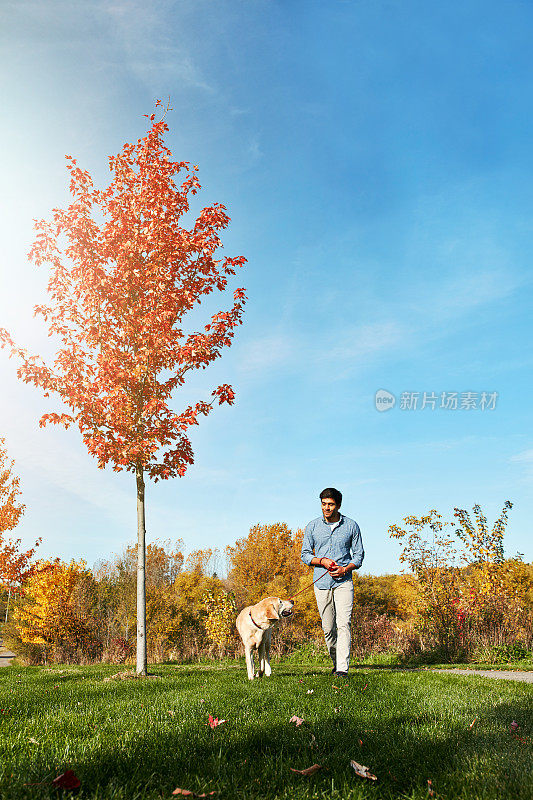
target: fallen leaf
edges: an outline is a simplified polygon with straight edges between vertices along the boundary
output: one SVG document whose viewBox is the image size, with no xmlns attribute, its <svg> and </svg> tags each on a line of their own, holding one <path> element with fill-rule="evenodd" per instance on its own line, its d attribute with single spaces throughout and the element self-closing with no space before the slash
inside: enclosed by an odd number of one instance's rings
<svg viewBox="0 0 533 800">
<path fill-rule="evenodd" d="M 315 692 L 314 691 L 313 689 L 309 689 L 308 691 L 307 689 L 307 694 L 311 694 Z"/>
<path fill-rule="evenodd" d="M 361 690 L 361 691 L 365 691 L 368 687 L 368 682 Z"/>
<path fill-rule="evenodd" d="M 469 729 L 472 729 L 478 718 L 476 716 L 469 726 Z"/>
<path fill-rule="evenodd" d="M 58 776 L 52 781 L 52 785 L 56 788 L 59 788 L 67 790 L 75 790 L 80 788 L 81 784 L 80 780 L 72 770 L 67 770 Z"/>
<path fill-rule="evenodd" d="M 30 737 L 28 741 L 34 744 L 39 744 L 39 743 L 34 737 Z"/>
<path fill-rule="evenodd" d="M 303 718 L 299 718 L 298 716 L 294 715 L 289 719 L 290 724 L 291 723 L 293 722 L 297 725 L 295 726 L 298 727 L 303 724 L 304 720 Z"/>
<path fill-rule="evenodd" d="M 211 796 L 217 793 L 215 790 L 207 793 L 197 793 L 191 790 L 183 789 L 178 787 L 171 793 L 174 795 L 180 795 L 185 797 L 204 798 Z"/>
<path fill-rule="evenodd" d="M 428 779 L 427 781 L 428 787 L 428 796 L 433 797 L 435 794 L 434 790 L 432 788 L 432 781 Z"/>
<path fill-rule="evenodd" d="M 370 772 L 368 767 L 364 766 L 360 764 L 354 760 L 350 760 L 350 763 L 356 774 L 363 778 L 376 781 L 377 777 Z"/>
<path fill-rule="evenodd" d="M 310 745 L 312 747 L 317 747 L 316 737 L 311 732 Z"/>
<path fill-rule="evenodd" d="M 304 776 L 309 776 L 313 774 L 322 768 L 322 766 L 318 764 L 315 764 L 305 769 L 299 770 L 294 768 L 290 768 L 290 770 L 297 774 Z"/>
<path fill-rule="evenodd" d="M 363 743 L 361 739 L 359 737 L 358 742 L 360 746 L 363 746 Z"/>
<path fill-rule="evenodd" d="M 525 739 L 517 735 L 516 732 L 519 728 L 519 724 L 515 721 L 512 721 L 510 725 L 509 730 L 513 737 L 514 738 L 524 744 L 528 743 L 527 742 L 527 739 Z"/>
<path fill-rule="evenodd" d="M 335 707 L 334 710 L 334 712 L 338 713 L 340 711 L 340 707 Z"/>
<path fill-rule="evenodd" d="M 209 726 L 213 729 L 218 726 L 226 722 L 226 720 L 224 719 L 213 718 L 211 714 L 209 716 L 208 722 Z"/>
</svg>

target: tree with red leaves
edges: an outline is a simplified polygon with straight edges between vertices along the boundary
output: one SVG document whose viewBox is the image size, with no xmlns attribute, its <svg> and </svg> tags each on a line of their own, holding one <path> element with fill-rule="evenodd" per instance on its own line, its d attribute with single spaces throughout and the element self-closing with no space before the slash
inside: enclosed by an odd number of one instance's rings
<svg viewBox="0 0 533 800">
<path fill-rule="evenodd" d="M 6 537 L 6 532 L 15 529 L 26 507 L 19 502 L 20 494 L 20 478 L 13 473 L 14 462 L 9 460 L 4 439 L 0 437 L 0 584 L 9 591 L 18 591 L 22 582 L 31 574 L 33 568 L 30 562 L 41 539 L 36 541 L 34 547 L 25 551 L 21 549 L 21 540 Z"/>
<path fill-rule="evenodd" d="M 145 578 L 145 476 L 156 480 L 182 476 L 194 459 L 187 429 L 209 413 L 214 402 L 231 404 L 235 398 L 231 386 L 224 384 L 213 390 L 211 402 L 200 401 L 177 413 L 169 407 L 173 391 L 182 387 L 189 371 L 209 366 L 232 341 L 236 325 L 241 324 L 245 300 L 244 288 L 235 289 L 230 309 L 214 314 L 200 332 L 184 332 L 185 316 L 210 292 L 226 290 L 228 279 L 247 261 L 243 256 L 215 258 L 222 244 L 219 234 L 230 222 L 224 205 L 218 203 L 203 209 L 190 229 L 181 226 L 182 218 L 189 210 L 189 198 L 199 191 L 198 167 L 173 160 L 170 150 L 163 143 L 168 128 L 163 115 L 158 121 L 152 113 L 148 133 L 134 144 L 125 144 L 119 154 L 108 160 L 113 179 L 107 189 L 96 189 L 88 172 L 81 169 L 72 157 L 66 156 L 73 201 L 66 210 L 53 209 L 52 220 L 36 222 L 37 236 L 29 255 L 36 265 L 50 264 L 49 303 L 35 309 L 62 344 L 51 367 L 16 346 L 5 329 L 0 331 L 0 344 L 7 345 L 20 362 L 18 377 L 43 389 L 45 396 L 57 392 L 70 413 L 46 413 L 39 423 L 77 424 L 87 448 L 102 468 L 111 463 L 115 471 L 128 470 L 136 474 L 138 534 L 137 603 L 137 673 L 146 675 Z"/>
</svg>

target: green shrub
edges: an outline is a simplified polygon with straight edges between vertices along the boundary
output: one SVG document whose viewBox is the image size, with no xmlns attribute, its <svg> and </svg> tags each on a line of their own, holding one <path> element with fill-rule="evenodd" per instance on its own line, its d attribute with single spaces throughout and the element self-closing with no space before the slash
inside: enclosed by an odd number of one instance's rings
<svg viewBox="0 0 533 800">
<path fill-rule="evenodd" d="M 3 626 L 2 637 L 4 646 L 16 654 L 18 663 L 28 666 L 39 665 L 46 662 L 46 654 L 44 645 L 23 642 L 17 632 L 16 626 L 9 622 Z"/>
<path fill-rule="evenodd" d="M 309 641 L 299 646 L 290 653 L 281 659 L 282 663 L 303 665 L 310 664 L 331 664 L 331 660 L 324 645 L 320 645 L 313 641 Z"/>
<path fill-rule="evenodd" d="M 472 661 L 481 662 L 491 664 L 502 664 L 514 662 L 526 659 L 532 654 L 521 642 L 514 642 L 499 645 L 481 646 L 476 648 L 473 652 L 472 657 Z"/>
</svg>

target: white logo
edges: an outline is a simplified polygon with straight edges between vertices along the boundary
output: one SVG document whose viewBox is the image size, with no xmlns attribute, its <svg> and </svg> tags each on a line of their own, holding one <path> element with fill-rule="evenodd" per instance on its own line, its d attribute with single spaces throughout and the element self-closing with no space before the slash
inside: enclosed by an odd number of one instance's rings
<svg viewBox="0 0 533 800">
<path fill-rule="evenodd" d="M 394 395 L 386 390 L 381 389 L 376 392 L 375 397 L 375 407 L 379 412 L 383 412 L 392 409 L 396 403 L 396 399 Z"/>
</svg>

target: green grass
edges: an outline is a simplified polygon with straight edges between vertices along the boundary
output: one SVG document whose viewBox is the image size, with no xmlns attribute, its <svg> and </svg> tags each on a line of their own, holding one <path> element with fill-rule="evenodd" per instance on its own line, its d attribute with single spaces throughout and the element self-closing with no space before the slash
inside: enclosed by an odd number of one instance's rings
<svg viewBox="0 0 533 800">
<path fill-rule="evenodd" d="M 78 797 L 135 800 L 139 798 L 169 798 L 177 786 L 199 792 L 217 790 L 221 798 L 302 800 L 306 798 L 405 798 L 427 800 L 429 778 L 438 800 L 500 800 L 506 798 L 533 800 L 532 764 L 533 686 L 526 684 L 422 671 L 418 672 L 358 668 L 343 685 L 321 667 L 274 664 L 273 678 L 248 683 L 242 663 L 222 666 L 154 666 L 152 670 L 161 680 L 103 682 L 104 677 L 119 670 L 111 667 L 4 668 L 0 674 L 0 796 L 9 800 L 58 796 L 47 784 L 27 786 L 50 779 L 66 769 L 73 769 L 83 783 Z M 357 777 L 349 765 L 350 758 L 359 761 L 379 777 L 376 785 Z M 289 767 L 304 768 L 316 762 L 328 768 L 306 779 L 291 772 Z M 228 721 L 212 731 L 207 724 L 209 713 Z M 516 719 L 522 743 L 509 734 L 509 724 Z M 299 729 L 288 722 L 293 713 L 306 720 Z"/>
<path fill-rule="evenodd" d="M 451 670 L 456 669 L 483 670 L 509 671 L 524 672 L 533 672 L 533 663 L 527 659 L 522 661 L 508 662 L 503 663 L 483 662 L 482 661 L 476 662 L 451 663 L 433 664 L 429 665 L 429 669 L 447 669 Z"/>
</svg>

